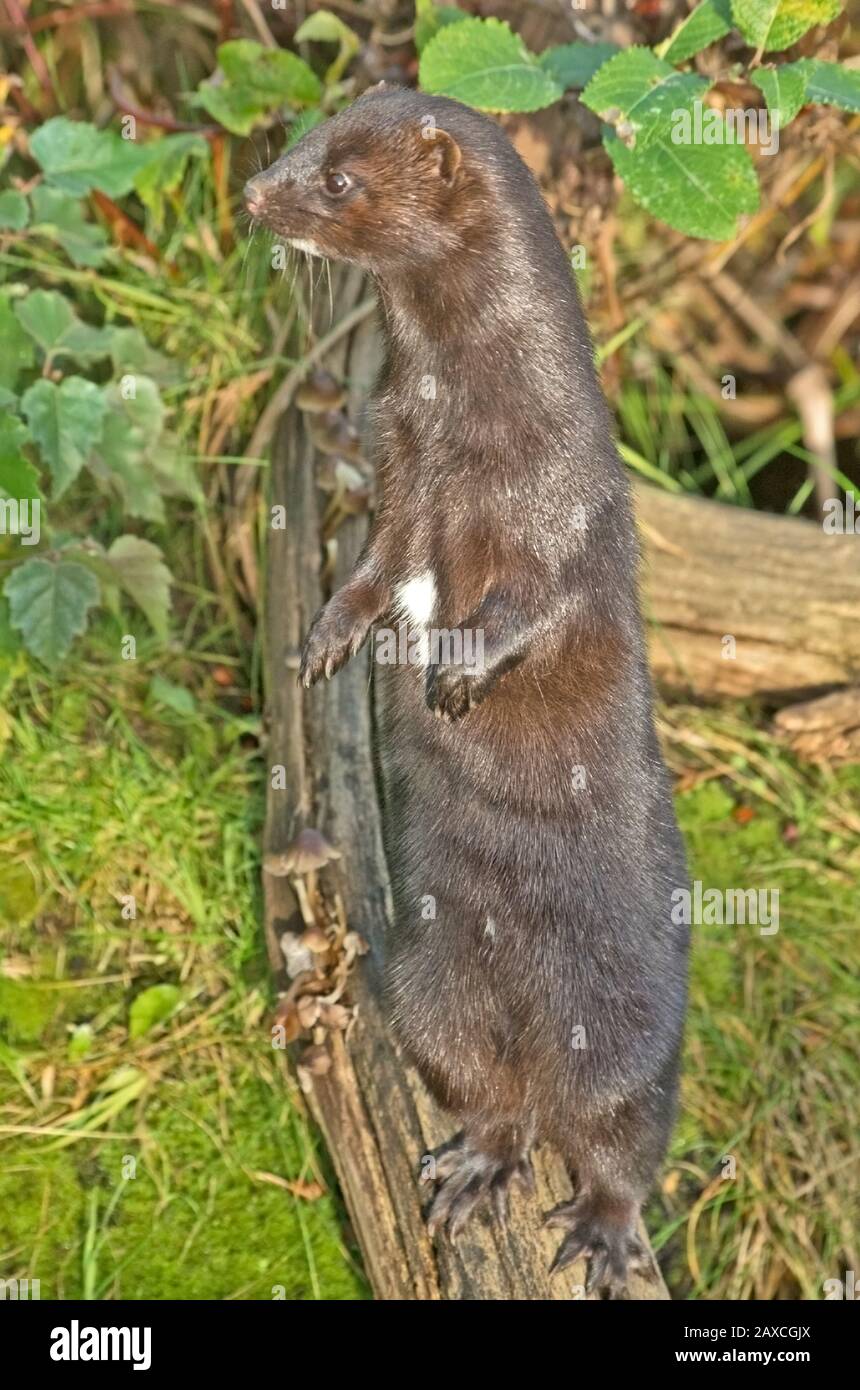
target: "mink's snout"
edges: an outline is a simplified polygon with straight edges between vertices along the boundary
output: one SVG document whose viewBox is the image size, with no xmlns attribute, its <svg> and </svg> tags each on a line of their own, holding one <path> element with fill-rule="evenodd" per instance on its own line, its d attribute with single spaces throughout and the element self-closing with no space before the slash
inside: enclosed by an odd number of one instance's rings
<svg viewBox="0 0 860 1390">
<path fill-rule="evenodd" d="M 243 196 L 246 208 L 252 216 L 259 216 L 264 208 L 266 198 L 264 180 L 259 176 L 249 180 L 245 185 L 243 191 Z"/>
</svg>

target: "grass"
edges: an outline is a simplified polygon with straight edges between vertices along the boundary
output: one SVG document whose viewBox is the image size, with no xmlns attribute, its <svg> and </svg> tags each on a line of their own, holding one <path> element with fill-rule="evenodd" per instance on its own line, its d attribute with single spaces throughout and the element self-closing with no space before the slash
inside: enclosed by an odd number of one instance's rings
<svg viewBox="0 0 860 1390">
<path fill-rule="evenodd" d="M 0 999 L 0 1276 L 40 1278 L 42 1298 L 353 1298 L 365 1296 L 365 1283 L 345 1238 L 331 1172 L 267 1031 L 270 994 L 259 929 L 258 850 L 262 795 L 253 718 L 234 716 L 207 698 L 207 668 L 197 667 L 193 709 L 186 715 L 152 699 L 152 681 L 164 662 L 118 662 L 111 624 L 100 627 L 74 685 L 23 674 L 13 688 L 0 781 L 0 911 L 7 926 Z M 131 1002 L 154 984 L 177 985 L 180 1005 L 167 1022 L 134 1040 L 128 1029 Z"/>
<path fill-rule="evenodd" d="M 860 1006 L 856 896 L 860 865 L 860 768 L 848 767 L 830 772 L 796 764 L 753 725 L 747 711 L 727 709 L 718 714 L 675 708 L 665 717 L 671 758 L 685 785 L 676 802 L 689 853 L 691 876 L 707 887 L 779 890 L 778 932 L 762 935 L 756 926 L 693 926 L 690 1014 L 680 1115 L 661 1191 L 652 1203 L 649 1223 L 676 1298 L 823 1298 L 823 1280 L 840 1277 L 857 1263 L 857 1085 L 856 1020 Z"/>
</svg>

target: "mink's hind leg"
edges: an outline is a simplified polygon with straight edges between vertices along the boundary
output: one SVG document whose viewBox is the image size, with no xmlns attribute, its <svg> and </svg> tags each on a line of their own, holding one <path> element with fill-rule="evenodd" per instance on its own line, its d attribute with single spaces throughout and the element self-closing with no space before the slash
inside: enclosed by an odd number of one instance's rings
<svg viewBox="0 0 860 1390">
<path fill-rule="evenodd" d="M 671 1089 L 655 1112 L 653 1095 L 646 1101 L 630 1101 L 599 1117 L 581 1117 L 575 1124 L 575 1139 L 565 1147 L 577 1190 L 575 1198 L 546 1214 L 545 1226 L 566 1232 L 551 1267 L 551 1273 L 565 1268 L 583 1256 L 588 1258 L 587 1291 L 615 1298 L 626 1297 L 628 1273 L 634 1269 L 650 1280 L 657 1276 L 653 1260 L 637 1232 L 642 1203 L 649 1190 L 664 1153 L 672 1116 L 672 1094 Z"/>
<path fill-rule="evenodd" d="M 445 1229 L 453 1239 L 458 1235 L 469 1218 L 478 1209 L 488 1204 L 500 1225 L 506 1221 L 508 1197 L 513 1184 L 529 1193 L 534 1191 L 534 1180 L 529 1157 L 530 1139 L 514 1129 L 493 1128 L 484 1124 L 469 1124 L 466 1129 L 431 1154 L 429 1170 L 423 1168 L 422 1181 L 436 1181 L 437 1189 L 427 1214 L 427 1227 L 431 1236 Z"/>
</svg>

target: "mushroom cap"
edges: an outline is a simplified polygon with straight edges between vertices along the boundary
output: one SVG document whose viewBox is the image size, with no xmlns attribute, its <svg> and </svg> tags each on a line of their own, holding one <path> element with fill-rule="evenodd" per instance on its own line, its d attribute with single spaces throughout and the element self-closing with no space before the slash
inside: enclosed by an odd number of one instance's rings
<svg viewBox="0 0 860 1390">
<path fill-rule="evenodd" d="M 296 403 L 301 410 L 310 413 L 315 413 L 340 410 L 346 399 L 346 391 L 342 384 L 328 371 L 322 368 L 314 368 L 303 381 L 296 392 Z"/>
<path fill-rule="evenodd" d="M 263 865 L 265 871 L 275 876 L 302 875 L 318 870 L 327 864 L 341 858 L 341 852 L 334 847 L 319 830 L 309 827 L 301 830 L 285 851 L 267 854 L 264 858 Z"/>
</svg>

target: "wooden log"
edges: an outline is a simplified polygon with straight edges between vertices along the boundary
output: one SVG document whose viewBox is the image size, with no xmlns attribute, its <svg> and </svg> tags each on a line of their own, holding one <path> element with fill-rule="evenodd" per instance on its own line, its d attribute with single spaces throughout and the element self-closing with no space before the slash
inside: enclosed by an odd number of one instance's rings
<svg viewBox="0 0 860 1390">
<path fill-rule="evenodd" d="M 299 1070 L 309 1107 L 326 1140 L 374 1293 L 381 1299 L 567 1300 L 584 1296 L 585 1268 L 582 1262 L 551 1278 L 548 1272 L 559 1234 L 542 1230 L 540 1214 L 571 1196 L 570 1181 L 559 1158 L 546 1148 L 535 1154 L 536 1195 L 530 1199 L 514 1193 L 506 1229 L 474 1217 L 455 1244 L 442 1237 L 431 1243 L 424 1226 L 418 1173 L 421 1156 L 451 1135 L 455 1124 L 437 1108 L 387 1032 L 378 996 L 391 899 L 383 842 L 379 785 L 372 752 L 373 709 L 367 652 L 352 662 L 329 684 L 305 694 L 295 682 L 300 639 L 323 596 L 320 581 L 320 500 L 314 484 L 312 452 L 303 418 L 293 410 L 282 423 L 272 461 L 271 503 L 287 507 L 287 529 L 270 531 L 265 619 L 270 764 L 285 771 L 269 783 L 265 839 L 267 855 L 281 854 L 302 826 L 317 826 L 342 851 L 342 860 L 322 871 L 323 892 L 330 903 L 340 893 L 350 929 L 363 936 L 371 948 L 351 977 L 349 999 L 357 1014 L 350 1033 L 330 1032 L 326 1044 L 332 1065 L 323 1074 Z M 264 903 L 267 947 L 272 965 L 284 985 L 280 938 L 285 931 L 301 929 L 297 900 L 288 878 L 264 872 Z M 365 397 L 379 350 L 373 324 L 363 324 L 328 364 L 346 375 L 355 407 Z M 347 576 L 366 532 L 366 518 L 354 517 L 338 528 L 334 587 Z M 634 1274 L 629 1287 L 632 1298 L 668 1298 L 655 1264 L 652 1282 Z M 347 313 L 363 291 L 359 281 L 347 275 L 336 293 L 340 313 Z"/>
<path fill-rule="evenodd" d="M 759 696 L 780 704 L 860 681 L 860 536 L 829 534 L 811 521 L 777 516 L 668 492 L 643 483 L 636 486 L 636 506 L 643 546 L 643 600 L 650 625 L 651 669 L 664 685 L 706 698 Z"/>
</svg>

